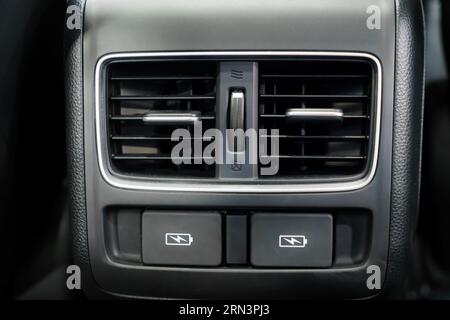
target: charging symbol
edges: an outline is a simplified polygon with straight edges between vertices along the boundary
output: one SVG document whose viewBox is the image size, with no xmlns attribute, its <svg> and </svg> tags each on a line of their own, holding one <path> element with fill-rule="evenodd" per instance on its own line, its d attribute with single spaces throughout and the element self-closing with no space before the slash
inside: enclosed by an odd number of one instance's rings
<svg viewBox="0 0 450 320">
<path fill-rule="evenodd" d="M 190 246 L 193 242 L 193 238 L 191 234 L 187 233 L 166 233 L 165 236 L 165 245 L 170 246 Z"/>
<path fill-rule="evenodd" d="M 303 248 L 307 246 L 308 240 L 304 235 L 280 235 L 279 238 L 279 247 L 286 248 Z"/>
</svg>

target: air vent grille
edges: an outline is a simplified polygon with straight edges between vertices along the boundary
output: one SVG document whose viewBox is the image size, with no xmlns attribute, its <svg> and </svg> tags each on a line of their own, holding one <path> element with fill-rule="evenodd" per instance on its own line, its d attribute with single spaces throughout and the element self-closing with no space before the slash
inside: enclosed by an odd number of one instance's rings
<svg viewBox="0 0 450 320">
<path fill-rule="evenodd" d="M 279 129 L 279 172 L 274 176 L 261 176 L 261 178 L 332 178 L 362 175 L 368 167 L 374 115 L 373 82 L 373 67 L 370 63 L 362 61 L 334 61 L 306 60 L 296 61 L 260 62 L 259 123 L 259 129 Z"/>
<path fill-rule="evenodd" d="M 194 164 L 194 154 L 190 155 L 191 164 L 174 164 L 171 155 L 172 150 L 177 141 L 171 141 L 171 136 L 174 130 L 180 128 L 185 128 L 193 135 L 194 120 L 201 120 L 203 132 L 210 128 L 215 128 L 216 106 L 216 80 L 217 66 L 215 62 L 201 61 L 140 61 L 111 63 L 107 68 L 108 85 L 108 99 L 107 103 L 109 146 L 109 154 L 113 170 L 122 174 L 143 176 L 197 178 L 207 178 L 215 176 L 215 165 L 208 165 L 203 161 L 199 164 Z"/>
</svg>

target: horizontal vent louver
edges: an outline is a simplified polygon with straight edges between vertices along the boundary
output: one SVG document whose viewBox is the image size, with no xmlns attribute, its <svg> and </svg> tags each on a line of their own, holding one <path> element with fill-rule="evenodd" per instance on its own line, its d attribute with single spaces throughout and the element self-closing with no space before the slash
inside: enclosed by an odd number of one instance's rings
<svg viewBox="0 0 450 320">
<path fill-rule="evenodd" d="M 336 178 L 360 175 L 367 169 L 371 145 L 371 131 L 374 113 L 373 102 L 373 69 L 371 63 L 360 61 L 326 61 L 311 60 L 307 61 L 260 62 L 259 117 L 259 129 L 267 129 L 270 136 L 270 129 L 279 129 L 279 172 L 274 176 L 259 176 L 263 178 Z"/>
<path fill-rule="evenodd" d="M 209 178 L 215 176 L 215 165 L 195 164 L 191 155 L 192 164 L 174 164 L 171 156 L 172 148 L 178 141 L 171 141 L 172 132 L 178 128 L 184 128 L 190 131 L 193 138 L 193 120 L 201 120 L 203 131 L 215 127 L 216 107 L 216 63 L 212 62 L 189 61 L 183 62 L 173 61 L 163 62 L 123 62 L 110 64 L 107 71 L 108 83 L 108 97 L 107 108 L 108 116 L 109 154 L 114 171 L 128 175 L 182 178 Z"/>
</svg>

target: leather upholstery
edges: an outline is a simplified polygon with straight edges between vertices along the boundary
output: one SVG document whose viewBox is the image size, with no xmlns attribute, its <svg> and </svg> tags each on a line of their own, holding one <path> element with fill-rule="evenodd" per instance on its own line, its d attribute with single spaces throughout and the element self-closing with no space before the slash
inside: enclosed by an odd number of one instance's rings
<svg viewBox="0 0 450 320">
<path fill-rule="evenodd" d="M 395 79 L 393 156 L 391 217 L 389 254 L 387 278 L 384 286 L 385 292 L 391 295 L 398 293 L 402 289 L 409 261 L 409 254 L 416 226 L 419 204 L 422 134 L 424 82 L 424 22 L 421 1 L 415 0 L 397 0 L 396 60 Z"/>
</svg>

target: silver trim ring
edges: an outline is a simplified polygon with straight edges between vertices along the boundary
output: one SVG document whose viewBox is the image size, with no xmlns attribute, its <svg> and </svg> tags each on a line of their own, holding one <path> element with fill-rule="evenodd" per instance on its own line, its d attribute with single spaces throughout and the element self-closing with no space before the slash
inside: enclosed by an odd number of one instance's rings
<svg viewBox="0 0 450 320">
<path fill-rule="evenodd" d="M 357 190 L 366 187 L 374 178 L 378 162 L 381 125 L 382 97 L 382 68 L 381 63 L 377 57 L 369 53 L 349 52 L 334 52 L 296 51 L 222 51 L 205 52 L 168 52 L 146 53 L 117 53 L 104 55 L 97 61 L 95 72 L 95 120 L 96 146 L 100 171 L 104 180 L 112 186 L 123 189 L 150 191 L 204 192 L 209 193 L 303 193 L 340 192 Z M 377 70 L 376 105 L 376 116 L 374 146 L 372 161 L 368 174 L 363 178 L 355 181 L 322 183 L 284 184 L 263 183 L 255 184 L 242 184 L 207 181 L 182 182 L 176 181 L 170 182 L 159 179 L 151 179 L 141 180 L 119 177 L 106 170 L 101 141 L 101 131 L 102 119 L 99 114 L 102 101 L 101 86 L 103 66 L 112 60 L 151 58 L 179 58 L 202 57 L 206 58 L 217 57 L 250 57 L 255 58 L 262 57 L 330 57 L 339 58 L 346 57 L 370 59 L 375 65 Z"/>
</svg>

